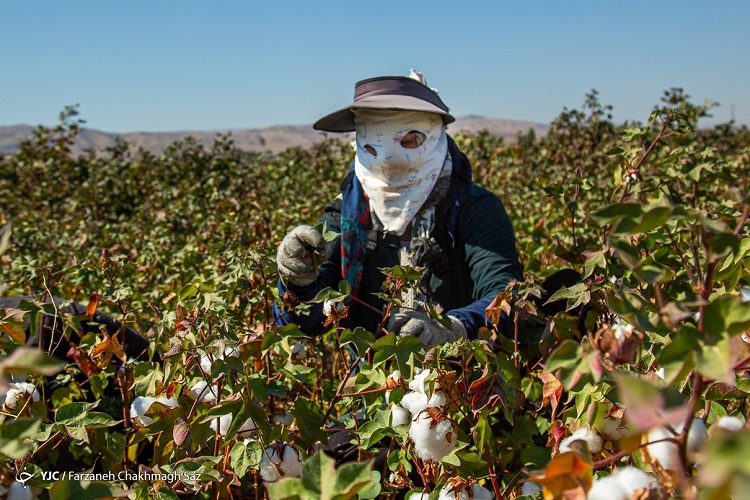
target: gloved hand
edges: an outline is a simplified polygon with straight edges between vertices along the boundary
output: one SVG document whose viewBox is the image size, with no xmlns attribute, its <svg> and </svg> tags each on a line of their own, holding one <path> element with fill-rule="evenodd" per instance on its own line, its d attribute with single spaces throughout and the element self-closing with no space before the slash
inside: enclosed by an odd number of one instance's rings
<svg viewBox="0 0 750 500">
<path fill-rule="evenodd" d="M 468 338 L 466 330 L 460 320 L 452 316 L 447 316 L 451 324 L 451 329 L 447 328 L 437 320 L 430 317 L 423 311 L 419 311 L 409 310 L 392 315 L 389 322 L 388 329 L 401 336 L 405 336 L 409 335 L 418 337 L 422 342 L 424 347 L 435 345 L 440 345 L 458 340 L 460 338 Z"/>
<path fill-rule="evenodd" d="M 298 285 L 306 285 L 314 281 L 318 274 L 319 265 L 328 258 L 331 248 L 327 246 L 323 237 L 314 227 L 307 225 L 301 225 L 296 227 L 285 236 L 278 249 L 276 259 L 279 273 L 283 280 Z"/>
</svg>

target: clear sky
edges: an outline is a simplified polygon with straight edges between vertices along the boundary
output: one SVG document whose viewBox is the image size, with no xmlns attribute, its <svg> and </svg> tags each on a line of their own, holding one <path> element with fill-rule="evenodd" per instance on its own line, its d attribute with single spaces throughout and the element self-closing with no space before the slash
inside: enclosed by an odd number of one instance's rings
<svg viewBox="0 0 750 500">
<path fill-rule="evenodd" d="M 0 125 L 53 125 L 64 106 L 78 103 L 87 127 L 111 132 L 205 130 L 263 127 L 280 124 L 308 124 L 351 101 L 355 81 L 373 76 L 423 71 L 456 116 L 473 115 L 549 123 L 565 108 L 580 108 L 589 89 L 597 89 L 604 104 L 613 104 L 615 121 L 645 120 L 668 88 L 682 86 L 697 104 L 709 99 L 722 105 L 714 110 L 714 122 L 727 122 L 733 114 L 738 123 L 750 124 L 750 0 L 549 1 L 401 1 L 164 0 L 6 0 L 0 3 Z"/>
</svg>

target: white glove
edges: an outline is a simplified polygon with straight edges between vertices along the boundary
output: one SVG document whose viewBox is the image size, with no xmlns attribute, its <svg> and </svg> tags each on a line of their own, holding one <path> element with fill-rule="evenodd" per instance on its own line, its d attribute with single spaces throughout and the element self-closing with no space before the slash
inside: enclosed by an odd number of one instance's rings
<svg viewBox="0 0 750 500">
<path fill-rule="evenodd" d="M 424 347 L 435 345 L 442 345 L 446 343 L 453 342 L 461 338 L 468 338 L 466 330 L 464 326 L 458 318 L 451 316 L 447 316 L 451 324 L 451 329 L 447 328 L 437 320 L 430 317 L 423 311 L 414 311 L 413 310 L 393 314 L 389 322 L 388 329 L 401 336 L 415 336 L 420 339 Z"/>
<path fill-rule="evenodd" d="M 331 249 L 327 246 L 323 237 L 313 226 L 301 225 L 296 227 L 286 235 L 279 246 L 276 259 L 279 273 L 283 280 L 298 285 L 306 285 L 314 281 L 318 274 L 319 265 L 328 258 Z"/>
</svg>

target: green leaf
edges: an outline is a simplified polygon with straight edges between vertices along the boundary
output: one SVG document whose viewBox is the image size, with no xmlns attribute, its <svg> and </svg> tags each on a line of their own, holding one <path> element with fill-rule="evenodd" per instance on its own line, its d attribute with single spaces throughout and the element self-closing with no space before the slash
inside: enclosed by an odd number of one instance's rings
<svg viewBox="0 0 750 500">
<path fill-rule="evenodd" d="M 320 450 L 316 455 L 305 462 L 303 466 L 302 479 L 292 478 L 287 478 L 275 483 L 266 484 L 270 499 L 300 499 L 341 500 L 354 499 L 357 493 L 367 488 L 371 494 L 373 487 L 371 483 L 380 476 L 371 473 L 372 462 L 352 462 L 345 464 L 336 471 L 333 459 L 329 457 Z"/>
<path fill-rule="evenodd" d="M 398 368 L 404 378 L 410 378 L 412 370 L 409 361 L 412 355 L 421 352 L 423 348 L 422 342 L 416 337 L 408 336 L 397 338 L 393 332 L 377 340 L 371 347 L 375 352 L 373 363 L 376 365 L 385 361 L 395 356 L 397 360 Z"/>
<path fill-rule="evenodd" d="M 27 455 L 33 448 L 33 439 L 39 430 L 41 425 L 41 420 L 21 419 L 15 419 L 15 420 L 3 422 L 0 426 L 0 457 L 13 460 L 21 459 Z"/>
<path fill-rule="evenodd" d="M 628 421 L 638 430 L 647 431 L 655 427 L 662 426 L 674 421 L 685 421 L 692 412 L 692 407 L 679 392 L 672 388 L 659 388 L 642 378 L 626 372 L 613 372 L 620 398 L 628 413 Z"/>
<path fill-rule="evenodd" d="M 322 409 L 313 402 L 307 399 L 298 399 L 291 410 L 300 432 L 296 442 L 300 449 L 306 449 L 312 444 L 311 442 L 320 432 L 320 423 L 323 416 Z"/>
<path fill-rule="evenodd" d="M 41 350 L 23 347 L 19 347 L 13 351 L 11 355 L 0 362 L 0 374 L 38 374 L 48 376 L 54 375 L 61 371 L 66 365 L 66 363 L 51 357 Z"/>
<path fill-rule="evenodd" d="M 725 336 L 714 344 L 706 345 L 702 343 L 701 349 L 697 354 L 697 367 L 701 374 L 708 378 L 729 384 L 734 386 L 735 377 L 733 367 L 737 360 L 735 355 L 730 345 L 729 338 Z"/>
<path fill-rule="evenodd" d="M 588 216 L 601 225 L 603 225 L 617 221 L 625 217 L 635 218 L 640 216 L 642 212 L 642 209 L 640 205 L 636 203 L 616 203 L 595 211 Z"/>
<path fill-rule="evenodd" d="M 359 356 L 362 358 L 375 341 L 375 336 L 370 332 L 361 327 L 356 327 L 353 331 L 348 329 L 343 330 L 339 338 L 340 345 L 345 345 L 352 342 L 356 347 Z"/>
<path fill-rule="evenodd" d="M 482 415 L 479 419 L 472 430 L 472 438 L 478 450 L 484 451 L 489 441 L 492 437 L 492 432 L 488 424 L 486 417 Z"/>
<path fill-rule="evenodd" d="M 198 291 L 198 287 L 192 284 L 184 286 L 179 293 L 179 300 L 183 301 L 194 296 Z"/>
<path fill-rule="evenodd" d="M 237 442 L 233 447 L 230 453 L 230 465 L 237 476 L 241 478 L 245 475 L 248 468 L 254 468 L 260 463 L 263 451 L 261 445 L 257 442 L 252 442 L 247 446 L 241 442 Z"/>
<path fill-rule="evenodd" d="M 378 409 L 371 419 L 360 426 L 356 433 L 360 438 L 360 448 L 367 450 L 377 444 L 381 439 L 387 435 L 393 435 L 391 431 L 391 411 Z"/>
<path fill-rule="evenodd" d="M 704 310 L 703 325 L 706 332 L 712 339 L 717 339 L 721 338 L 725 335 L 734 336 L 738 335 L 750 328 L 750 302 L 743 302 L 740 297 L 728 294 L 720 296 L 711 302 Z"/>
</svg>

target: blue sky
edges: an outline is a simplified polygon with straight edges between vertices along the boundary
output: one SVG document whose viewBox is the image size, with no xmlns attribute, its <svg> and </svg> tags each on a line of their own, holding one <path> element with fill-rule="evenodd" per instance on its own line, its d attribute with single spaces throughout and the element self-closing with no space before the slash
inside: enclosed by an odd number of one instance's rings
<svg viewBox="0 0 750 500">
<path fill-rule="evenodd" d="M 201 130 L 264 127 L 279 124 L 310 124 L 321 116 L 350 102 L 355 81 L 373 76 L 408 73 L 411 67 L 423 71 L 456 116 L 475 115 L 549 123 L 565 108 L 580 108 L 589 89 L 598 89 L 602 102 L 613 105 L 615 120 L 646 120 L 665 89 L 682 86 L 697 104 L 707 99 L 719 102 L 713 122 L 728 122 L 733 112 L 737 122 L 750 125 L 750 2 L 744 1 L 491 1 L 458 2 L 452 1 L 275 1 L 9 0 L 0 5 L 0 125 L 53 124 L 65 105 L 78 103 L 87 127 L 111 132 Z"/>
</svg>

